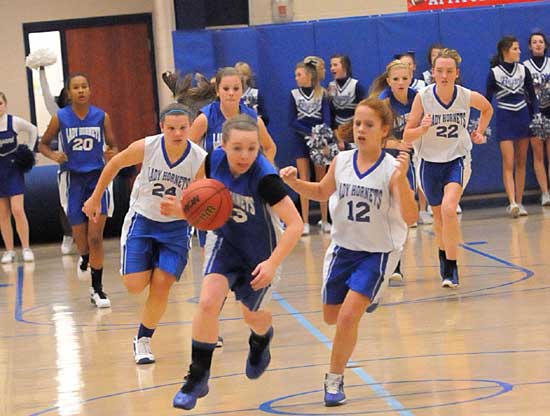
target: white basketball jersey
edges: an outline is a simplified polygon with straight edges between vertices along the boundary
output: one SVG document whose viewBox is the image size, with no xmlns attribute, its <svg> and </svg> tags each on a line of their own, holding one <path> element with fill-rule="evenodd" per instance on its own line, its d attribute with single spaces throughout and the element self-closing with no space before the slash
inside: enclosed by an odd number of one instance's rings
<svg viewBox="0 0 550 416">
<path fill-rule="evenodd" d="M 416 147 L 420 158 L 432 162 L 447 162 L 468 155 L 472 147 L 470 135 L 467 129 L 470 115 L 470 101 L 471 91 L 461 86 L 455 86 L 455 92 L 449 105 L 443 104 L 435 92 L 436 85 L 434 84 L 423 89 L 419 93 L 425 114 L 432 114 L 433 119 L 432 125 L 426 133 L 421 136 Z"/>
<path fill-rule="evenodd" d="M 373 252 L 388 252 L 402 248 L 406 238 L 407 226 L 401 216 L 399 207 L 396 200 L 390 194 L 390 181 L 395 169 L 395 158 L 383 151 L 379 160 L 366 172 L 359 172 L 356 159 L 359 151 L 355 149 L 341 152 L 336 157 L 335 173 L 336 189 L 330 201 L 333 222 L 331 237 L 334 243 L 349 250 Z"/>
<path fill-rule="evenodd" d="M 187 149 L 179 160 L 171 164 L 164 146 L 164 135 L 159 135 L 145 137 L 145 151 L 141 170 L 134 183 L 131 195 L 129 212 L 133 211 L 149 219 L 160 222 L 168 222 L 181 219 L 176 217 L 163 216 L 160 212 L 160 203 L 165 195 L 173 195 L 180 201 L 183 190 L 187 188 L 196 175 L 207 154 L 202 148 L 189 140 Z"/>
</svg>

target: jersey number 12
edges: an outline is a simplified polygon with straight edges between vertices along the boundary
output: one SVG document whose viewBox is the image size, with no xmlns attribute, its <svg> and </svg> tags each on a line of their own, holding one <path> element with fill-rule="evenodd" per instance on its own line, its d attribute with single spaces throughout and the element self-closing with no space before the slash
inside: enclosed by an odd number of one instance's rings
<svg viewBox="0 0 550 416">
<path fill-rule="evenodd" d="M 347 203 L 348 207 L 348 220 L 352 221 L 361 222 L 370 222 L 370 217 L 368 214 L 370 211 L 370 205 L 366 202 L 357 202 L 354 207 L 353 201 L 350 201 Z"/>
</svg>

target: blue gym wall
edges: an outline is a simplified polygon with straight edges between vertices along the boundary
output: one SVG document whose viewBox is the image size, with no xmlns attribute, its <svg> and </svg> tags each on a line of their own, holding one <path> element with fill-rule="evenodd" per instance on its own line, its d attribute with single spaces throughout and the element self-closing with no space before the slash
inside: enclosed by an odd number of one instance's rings
<svg viewBox="0 0 550 416">
<path fill-rule="evenodd" d="M 361 17 L 263 26 L 235 29 L 172 32 L 176 67 L 181 73 L 197 71 L 213 76 L 217 68 L 234 65 L 238 60 L 249 61 L 256 74 L 256 83 L 263 95 L 270 120 L 269 129 L 278 146 L 277 162 L 280 167 L 294 163 L 290 156 L 293 151 L 288 118 L 289 92 L 295 87 L 294 74 L 295 64 L 309 54 L 323 57 L 327 63 L 326 85 L 331 78 L 328 66 L 330 55 L 337 53 L 348 54 L 352 61 L 353 75 L 368 87 L 374 78 L 382 72 L 395 53 L 415 49 L 417 56 L 417 77 L 428 67 L 426 56 L 429 45 L 437 41 L 458 50 L 463 58 L 461 78 L 464 86 L 484 93 L 490 58 L 495 53 L 497 41 L 504 35 L 513 34 L 519 38 L 522 50 L 522 60 L 528 56 L 527 40 L 532 28 L 539 28 L 550 35 L 550 4 L 542 2 L 529 4 L 391 15 Z M 465 194 L 479 194 L 503 191 L 501 176 L 501 159 L 498 144 L 493 139 L 485 145 L 473 147 L 473 174 Z M 527 188 L 537 188 L 531 165 L 528 170 Z"/>
</svg>

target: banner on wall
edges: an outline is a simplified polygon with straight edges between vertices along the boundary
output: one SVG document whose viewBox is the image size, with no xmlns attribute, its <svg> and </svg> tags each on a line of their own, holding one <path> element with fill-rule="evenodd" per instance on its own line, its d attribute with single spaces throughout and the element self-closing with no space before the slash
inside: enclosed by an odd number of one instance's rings
<svg viewBox="0 0 550 416">
<path fill-rule="evenodd" d="M 437 10 L 456 8 L 462 8 L 508 4 L 523 3 L 539 1 L 541 0 L 407 0 L 408 12 L 418 11 Z"/>
</svg>

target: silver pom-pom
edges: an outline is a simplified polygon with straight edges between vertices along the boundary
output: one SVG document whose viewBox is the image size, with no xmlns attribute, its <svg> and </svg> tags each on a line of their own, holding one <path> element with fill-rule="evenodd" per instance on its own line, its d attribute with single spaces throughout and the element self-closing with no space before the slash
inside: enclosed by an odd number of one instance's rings
<svg viewBox="0 0 550 416">
<path fill-rule="evenodd" d="M 470 118 L 468 126 L 468 131 L 471 135 L 478 127 L 479 123 L 479 118 Z M 492 133 L 491 127 L 489 126 L 488 126 L 484 133 L 484 135 L 487 139 L 487 140 L 491 137 Z"/>
<path fill-rule="evenodd" d="M 44 67 L 52 65 L 57 61 L 57 56 L 53 50 L 45 48 L 41 48 L 43 49 L 38 49 L 29 54 L 26 58 L 26 66 L 32 69 L 39 69 L 40 67 Z"/>
<path fill-rule="evenodd" d="M 305 136 L 306 143 L 310 150 L 310 159 L 317 165 L 329 165 L 333 159 L 339 152 L 337 143 L 334 139 L 334 135 L 332 129 L 325 124 L 320 124 L 313 127 L 311 136 Z"/>
<path fill-rule="evenodd" d="M 540 113 L 536 113 L 533 118 L 531 123 L 529 127 L 533 136 L 543 139 L 550 139 L 550 119 L 544 116 Z"/>
</svg>

